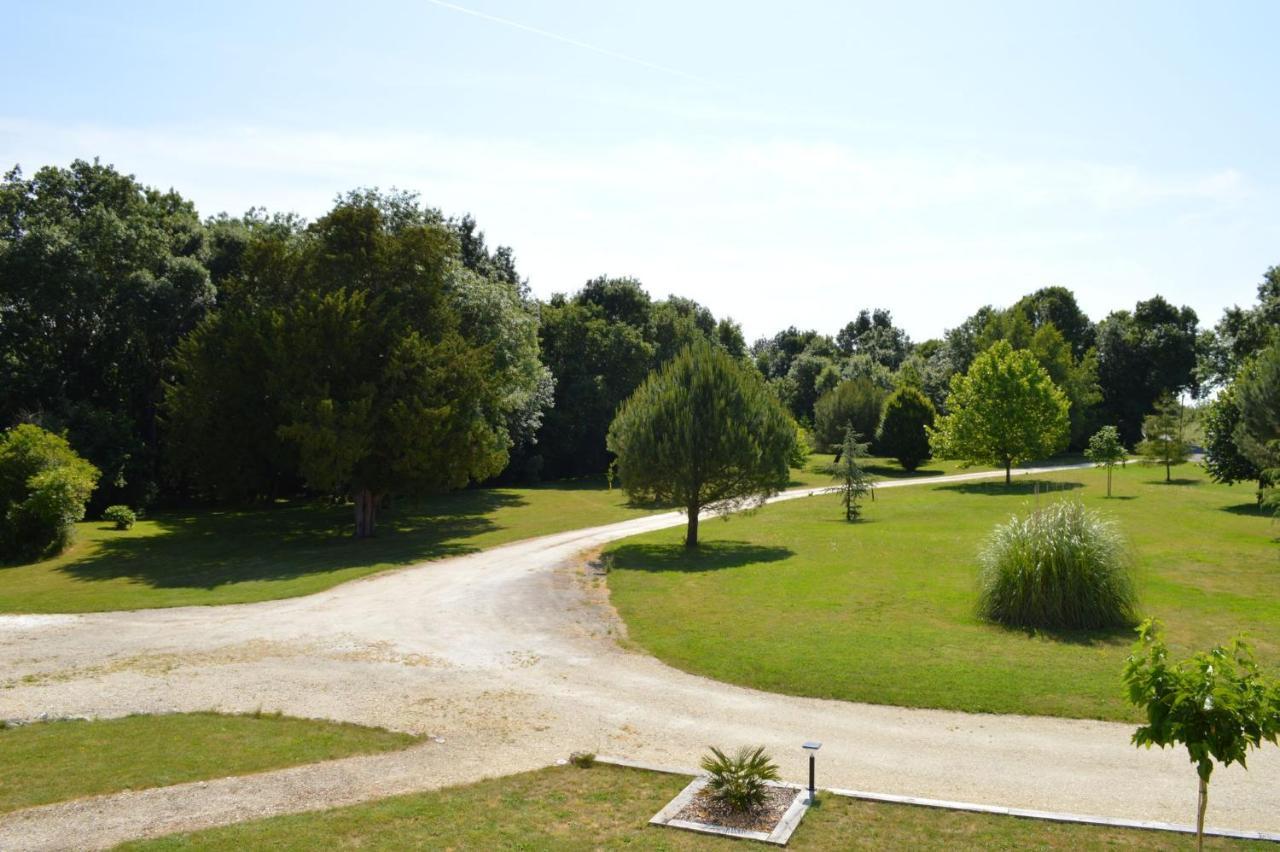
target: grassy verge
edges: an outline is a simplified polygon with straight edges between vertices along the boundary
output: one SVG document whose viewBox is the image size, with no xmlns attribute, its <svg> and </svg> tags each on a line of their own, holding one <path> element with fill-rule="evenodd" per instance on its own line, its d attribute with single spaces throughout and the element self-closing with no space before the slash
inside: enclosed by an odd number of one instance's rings
<svg viewBox="0 0 1280 852">
<path fill-rule="evenodd" d="M 421 502 L 396 504 L 380 514 L 379 536 L 370 540 L 352 540 L 350 508 L 290 503 L 250 509 L 158 514 L 123 533 L 100 521 L 79 524 L 77 544 L 59 557 L 35 563 L 0 568 L 0 612 L 76 612 L 252 602 L 310 594 L 364 575 L 415 562 L 457 555 L 526 538 L 619 521 L 644 514 L 649 509 L 629 505 L 624 494 L 594 482 L 568 482 L 539 487 L 473 489 Z"/>
<path fill-rule="evenodd" d="M 632 848 L 663 850 L 743 849 L 742 842 L 649 826 L 646 821 L 687 784 L 688 778 L 602 765 L 589 770 L 559 767 L 429 793 L 400 797 L 318 813 L 286 816 L 127 845 L 132 850 L 326 849 L 463 849 L 582 850 Z M 802 822 L 788 847 L 800 850 L 897 849 L 949 850 L 958 848 L 996 850 L 1164 849 L 1190 844 L 1185 838 L 1153 832 L 1062 824 L 827 797 Z M 1208 848 L 1251 848 L 1248 844 L 1209 839 Z"/>
<path fill-rule="evenodd" d="M 799 695 L 971 711 L 1132 720 L 1135 716 L 1124 700 L 1119 675 L 1133 638 L 1131 631 L 1050 635 L 1007 630 L 981 622 L 975 615 L 977 547 L 994 525 L 1034 504 L 1067 493 L 1117 519 L 1137 554 L 1140 610 L 1165 622 L 1171 646 L 1178 652 L 1210 646 L 1247 631 L 1264 665 L 1280 669 L 1280 568 L 1273 521 L 1255 513 L 1251 486 L 1216 486 L 1190 465 L 1179 468 L 1176 484 L 1164 485 L 1162 470 L 1132 465 L 1115 473 L 1114 499 L 1105 499 L 1105 473 L 1086 469 L 1042 476 L 1039 499 L 1032 481 L 965 483 L 881 491 L 860 523 L 846 524 L 835 495 L 769 506 L 752 516 L 703 525 L 703 546 L 691 556 L 680 545 L 680 531 L 663 531 L 614 543 L 609 586 L 633 642 L 674 666 L 728 682 Z"/>
<path fill-rule="evenodd" d="M 354 725 L 267 715 L 232 716 L 206 713 L 149 716 L 133 716 L 110 720 L 45 722 L 1 729 L 0 737 L 0 812 L 94 795 L 250 773 L 349 756 L 404 748 L 417 740 L 410 735 Z"/>
</svg>

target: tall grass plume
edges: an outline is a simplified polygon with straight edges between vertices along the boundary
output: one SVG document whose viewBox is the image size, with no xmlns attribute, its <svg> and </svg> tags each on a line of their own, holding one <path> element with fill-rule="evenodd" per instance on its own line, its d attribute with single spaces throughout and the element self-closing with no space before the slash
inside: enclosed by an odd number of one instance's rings
<svg viewBox="0 0 1280 852">
<path fill-rule="evenodd" d="M 1138 622 L 1132 562 L 1126 541 L 1114 522 L 1076 501 L 1063 500 L 996 527 L 979 552 L 979 614 L 988 620 L 1015 627 L 1053 629 L 1097 629 L 1130 626 Z"/>
</svg>

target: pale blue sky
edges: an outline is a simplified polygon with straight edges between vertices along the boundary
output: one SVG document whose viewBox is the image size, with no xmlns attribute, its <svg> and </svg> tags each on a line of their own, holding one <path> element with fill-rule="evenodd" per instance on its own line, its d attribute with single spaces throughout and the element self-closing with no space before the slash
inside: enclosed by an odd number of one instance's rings
<svg viewBox="0 0 1280 852">
<path fill-rule="evenodd" d="M 1250 303 L 1263 269 L 1280 262 L 1280 133 L 1274 36 L 1280 29 L 1280 3 L 858 3 L 524 2 L 489 0 L 335 3 L 1 3 L 6 30 L 0 68 L 8 84 L 0 106 L 0 163 L 27 168 L 97 155 L 150 184 L 177 187 L 208 214 L 259 205 L 317 216 L 338 192 L 363 184 L 412 189 L 449 213 L 473 212 L 493 242 L 511 244 L 536 293 L 573 290 L 595 274 L 635 275 L 658 297 L 679 292 L 741 321 L 750 338 L 792 324 L 833 332 L 862 307 L 888 307 L 917 339 L 939 334 L 986 302 L 1002 304 L 1047 283 L 1070 286 L 1095 318 L 1158 292 L 1194 307 L 1209 324 L 1232 302 Z"/>
</svg>

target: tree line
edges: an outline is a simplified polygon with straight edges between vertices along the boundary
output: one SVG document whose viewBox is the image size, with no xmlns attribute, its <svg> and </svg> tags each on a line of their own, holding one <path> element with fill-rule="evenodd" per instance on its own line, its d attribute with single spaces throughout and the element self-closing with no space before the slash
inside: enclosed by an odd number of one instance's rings
<svg viewBox="0 0 1280 852">
<path fill-rule="evenodd" d="M 1000 345 L 1043 371 L 1060 397 L 1065 442 L 1081 450 L 1101 424 L 1114 424 L 1125 445 L 1141 441 L 1143 421 L 1161 394 L 1218 392 L 1211 436 L 1241 447 L 1238 377 L 1252 369 L 1280 323 L 1280 268 L 1267 271 L 1255 306 L 1229 309 L 1212 329 L 1202 330 L 1194 312 L 1157 296 L 1093 322 L 1068 288 L 1046 286 L 1008 307 L 984 306 L 935 339 L 914 343 L 884 310 L 862 310 L 833 336 L 791 327 L 748 345 L 738 324 L 687 298 L 653 299 L 635 279 L 602 277 L 542 302 L 533 297 L 508 247 L 490 247 L 473 218 L 447 216 L 409 194 L 353 190 L 315 221 L 260 209 L 203 219 L 177 191 L 161 192 L 94 160 L 25 174 L 15 168 L 0 182 L 0 429 L 30 423 L 60 436 L 99 472 L 93 506 L 189 500 L 239 501 L 315 493 L 353 501 L 358 534 L 372 534 L 378 508 L 393 494 L 451 489 L 482 481 L 523 481 L 603 474 L 614 462 L 609 429 L 621 407 L 649 377 L 691 347 L 745 369 L 820 451 L 839 447 L 849 427 L 911 468 L 932 451 L 925 428 L 949 435 L 957 380 Z M 1214 472 L 1224 478 L 1266 480 L 1256 447 Z"/>
</svg>

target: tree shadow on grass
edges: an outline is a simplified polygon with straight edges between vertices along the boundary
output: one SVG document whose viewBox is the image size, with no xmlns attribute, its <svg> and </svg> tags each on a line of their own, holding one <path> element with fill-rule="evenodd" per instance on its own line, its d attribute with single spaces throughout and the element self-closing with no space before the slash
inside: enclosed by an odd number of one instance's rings
<svg viewBox="0 0 1280 852">
<path fill-rule="evenodd" d="M 255 581 L 277 581 L 373 565 L 398 565 L 478 551 L 468 540 L 501 527 L 486 516 L 497 509 L 524 504 L 523 497 L 499 490 L 479 489 L 416 502 L 402 501 L 380 512 L 377 535 L 371 539 L 353 539 L 351 507 L 297 503 L 244 509 L 159 514 L 150 520 L 162 530 L 157 536 L 104 538 L 94 552 L 56 568 L 86 582 L 126 578 L 156 588 L 212 589 L 228 584 Z"/>
<path fill-rule="evenodd" d="M 1270 509 L 1259 506 L 1256 501 L 1251 502 L 1222 507 L 1222 511 L 1238 515 L 1268 518 L 1274 517 Z"/>
<path fill-rule="evenodd" d="M 697 548 L 687 549 L 681 544 L 638 544 L 624 545 L 611 551 L 610 570 L 634 570 L 652 572 L 674 571 L 687 573 L 712 571 L 783 560 L 795 554 L 790 548 L 761 546 L 739 541 L 718 541 L 702 542 Z"/>
<path fill-rule="evenodd" d="M 1180 478 L 1173 478 L 1168 481 L 1162 478 L 1154 480 L 1147 480 L 1144 484 L 1161 486 L 1165 485 L 1172 486 L 1197 486 L 1202 485 L 1204 481 L 1200 479 Z"/>
<path fill-rule="evenodd" d="M 983 481 L 979 482 L 964 482 L 938 486 L 936 490 L 990 496 L 1033 496 L 1038 493 L 1043 497 L 1050 497 L 1063 492 L 1084 487 L 1082 483 L 1067 481 L 1046 481 L 1021 478 L 1008 485 L 1002 481 L 998 482 Z"/>
<path fill-rule="evenodd" d="M 912 471 L 908 471 L 899 466 L 895 466 L 879 464 L 874 464 L 863 467 L 867 472 L 873 475 L 887 479 L 924 478 L 944 475 L 945 471 L 936 469 L 928 469 L 918 468 Z"/>
<path fill-rule="evenodd" d="M 1126 626 L 1091 629 L 1070 629 L 1036 628 L 1011 626 L 989 621 L 983 622 L 1008 634 L 1019 634 L 1029 639 L 1046 639 L 1056 643 L 1094 648 L 1101 647 L 1118 647 L 1131 645 L 1136 637 L 1135 628 L 1131 626 Z"/>
</svg>

